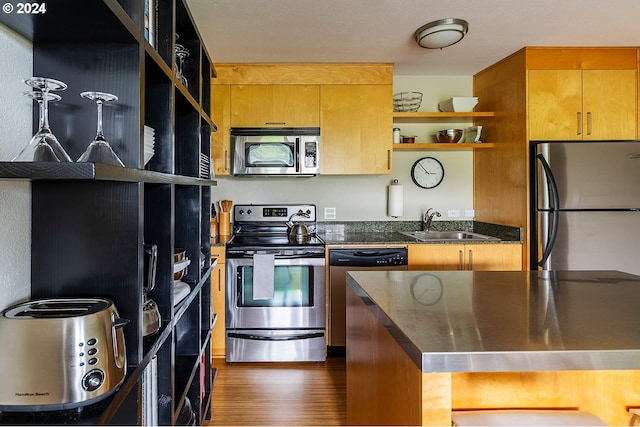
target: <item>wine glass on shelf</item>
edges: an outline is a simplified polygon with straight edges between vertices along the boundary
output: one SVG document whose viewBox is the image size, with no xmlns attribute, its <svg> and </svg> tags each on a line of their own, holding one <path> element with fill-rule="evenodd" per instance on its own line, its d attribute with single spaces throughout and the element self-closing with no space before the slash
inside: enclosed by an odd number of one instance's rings
<svg viewBox="0 0 640 427">
<path fill-rule="evenodd" d="M 180 44 L 175 44 L 176 57 L 178 58 L 177 69 L 177 73 L 179 81 L 188 89 L 188 82 L 184 74 L 184 59 L 190 56 L 190 51 Z"/>
<path fill-rule="evenodd" d="M 39 105 L 39 129 L 31 139 L 29 143 L 12 161 L 21 162 L 21 161 L 72 162 L 72 160 L 61 145 L 49 127 L 48 112 L 48 106 L 50 101 L 59 101 L 62 97 L 49 91 L 63 90 L 67 88 L 66 84 L 60 81 L 54 79 L 39 77 L 33 77 L 23 81 L 34 89 L 30 91 L 23 92 L 24 95 L 37 101 Z"/>
<path fill-rule="evenodd" d="M 112 94 L 94 91 L 90 91 L 79 94 L 83 97 L 95 101 L 97 105 L 97 131 L 96 136 L 78 160 L 78 162 L 88 162 L 109 164 L 123 167 L 125 166 L 115 153 L 104 136 L 103 131 L 102 111 L 104 102 L 110 102 L 117 101 L 118 97 Z"/>
</svg>

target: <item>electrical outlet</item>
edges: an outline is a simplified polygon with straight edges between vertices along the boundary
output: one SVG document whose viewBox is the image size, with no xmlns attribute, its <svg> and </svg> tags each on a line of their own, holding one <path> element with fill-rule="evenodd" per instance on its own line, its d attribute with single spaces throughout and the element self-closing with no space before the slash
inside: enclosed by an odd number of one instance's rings
<svg viewBox="0 0 640 427">
<path fill-rule="evenodd" d="M 325 207 L 324 210 L 324 219 L 327 220 L 335 220 L 336 218 L 336 208 L 334 207 Z"/>
<path fill-rule="evenodd" d="M 474 209 L 465 209 L 464 213 L 465 217 L 469 218 L 473 218 L 475 216 L 475 212 Z"/>
<path fill-rule="evenodd" d="M 456 210 L 448 210 L 448 218 L 459 218 L 460 216 L 460 210 L 454 209 Z"/>
</svg>

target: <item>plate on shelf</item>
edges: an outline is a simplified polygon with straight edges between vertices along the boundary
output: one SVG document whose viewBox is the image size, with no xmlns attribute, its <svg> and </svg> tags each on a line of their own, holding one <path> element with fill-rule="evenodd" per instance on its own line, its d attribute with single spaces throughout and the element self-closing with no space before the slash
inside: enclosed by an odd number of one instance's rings
<svg viewBox="0 0 640 427">
<path fill-rule="evenodd" d="M 143 138 L 144 145 L 144 165 L 146 166 L 155 153 L 154 149 L 155 141 L 155 136 L 154 138 L 155 130 L 151 127 L 144 125 L 144 140 Z"/>
<path fill-rule="evenodd" d="M 178 280 L 179 281 L 174 281 L 173 288 L 173 295 L 174 307 L 180 303 L 183 300 L 190 294 L 191 290 L 190 286 L 186 283 L 182 281 Z"/>
</svg>

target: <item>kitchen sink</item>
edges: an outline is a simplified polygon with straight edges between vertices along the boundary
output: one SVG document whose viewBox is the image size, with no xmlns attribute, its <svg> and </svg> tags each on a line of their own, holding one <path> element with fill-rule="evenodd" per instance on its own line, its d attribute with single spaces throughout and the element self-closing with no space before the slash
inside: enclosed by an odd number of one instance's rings
<svg viewBox="0 0 640 427">
<path fill-rule="evenodd" d="M 481 240 L 485 241 L 490 240 L 497 241 L 501 240 L 495 237 L 465 231 L 413 231 L 409 232 L 400 232 L 403 234 L 421 241 L 456 241 Z"/>
</svg>

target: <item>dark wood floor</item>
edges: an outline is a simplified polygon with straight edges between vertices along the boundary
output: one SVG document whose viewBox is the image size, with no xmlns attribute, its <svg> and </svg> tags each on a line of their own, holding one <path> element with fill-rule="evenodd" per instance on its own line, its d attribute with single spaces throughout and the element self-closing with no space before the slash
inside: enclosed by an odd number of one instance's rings
<svg viewBox="0 0 640 427">
<path fill-rule="evenodd" d="M 317 426 L 346 425 L 346 379 L 344 358 L 333 357 L 322 363 L 242 363 L 228 364 L 222 359 L 215 359 L 212 367 L 218 370 L 212 398 L 212 416 L 209 425 L 223 426 L 293 425 L 306 426 L 313 425 Z"/>
</svg>

